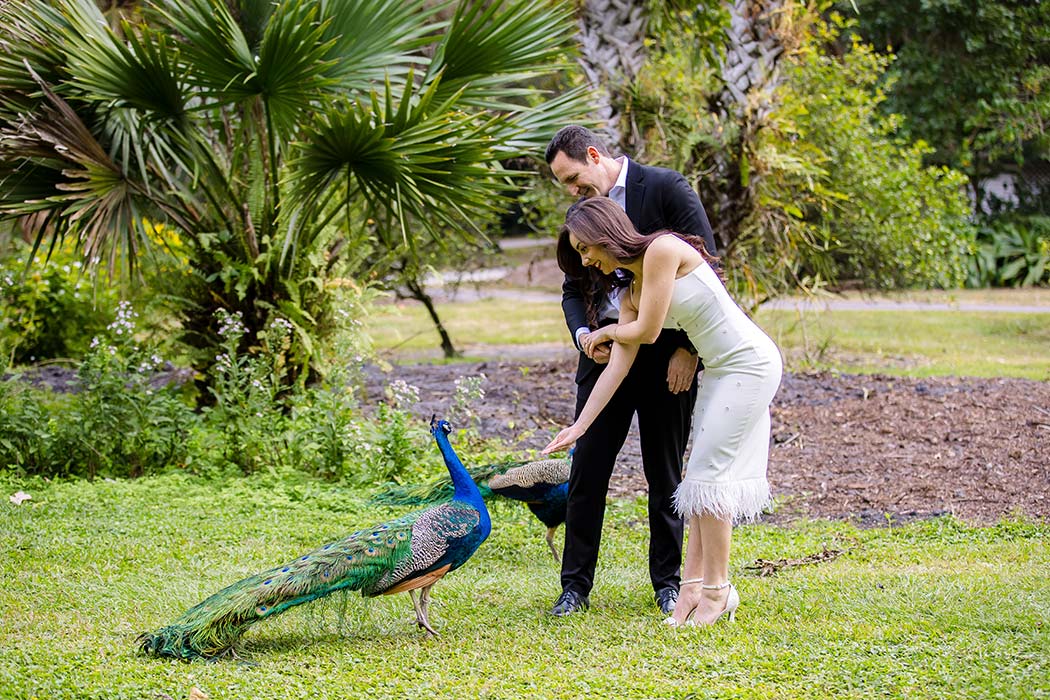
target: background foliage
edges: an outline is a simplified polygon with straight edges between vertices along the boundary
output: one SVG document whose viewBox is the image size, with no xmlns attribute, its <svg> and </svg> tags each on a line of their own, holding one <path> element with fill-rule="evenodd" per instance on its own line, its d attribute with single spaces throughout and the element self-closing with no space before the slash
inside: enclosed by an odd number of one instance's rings
<svg viewBox="0 0 1050 700">
<path fill-rule="evenodd" d="M 34 257 L 31 246 L 16 238 L 7 243 L 0 237 L 0 346 L 14 363 L 28 363 L 60 358 L 80 357 L 87 349 L 92 337 L 105 328 L 115 308 L 119 289 L 109 283 L 108 275 L 94 281 L 84 272 L 80 256 L 73 251 L 71 246 L 61 246 L 46 256 L 47 251 L 38 251 Z"/>
<path fill-rule="evenodd" d="M 726 270 L 739 298 L 755 303 L 786 290 L 856 280 L 868 288 L 955 287 L 964 282 L 973 233 L 962 173 L 922 163 L 930 148 L 903 138 L 898 117 L 884 115 L 879 108 L 887 97 L 879 87 L 890 63 L 859 41 L 851 41 L 851 24 L 834 15 L 826 21 L 809 6 L 786 4 L 776 26 L 786 53 L 779 63 L 779 81 L 773 96 L 776 107 L 760 118 L 751 109 L 741 122 L 710 108 L 721 87 L 717 66 L 697 50 L 689 22 L 669 27 L 667 39 L 655 42 L 650 72 L 638 83 L 633 118 L 642 130 L 649 158 L 690 173 L 713 220 L 724 224 Z M 727 152 L 737 159 L 726 174 L 714 166 Z M 687 75 L 697 76 L 687 91 L 676 89 Z M 733 191 L 739 196 L 727 201 L 721 194 Z M 845 42 L 846 51 L 834 50 Z"/>
<path fill-rule="evenodd" d="M 891 87 L 885 105 L 886 112 L 905 115 L 902 131 L 911 140 L 921 140 L 931 145 L 930 161 L 964 171 L 977 181 L 1000 170 L 1004 163 L 1020 164 L 1033 157 L 1045 159 L 1050 143 L 1045 127 L 1050 113 L 1050 7 L 1040 2 L 941 0 L 908 0 L 894 3 L 856 0 L 836 4 L 842 13 L 856 18 L 858 33 L 878 51 L 894 55 L 895 61 L 885 80 Z"/>
</svg>

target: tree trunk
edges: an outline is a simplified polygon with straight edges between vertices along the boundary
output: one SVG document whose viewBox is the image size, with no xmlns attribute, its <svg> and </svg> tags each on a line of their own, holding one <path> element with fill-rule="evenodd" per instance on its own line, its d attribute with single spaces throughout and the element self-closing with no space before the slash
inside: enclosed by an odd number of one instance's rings
<svg viewBox="0 0 1050 700">
<path fill-rule="evenodd" d="M 421 284 L 414 278 L 406 276 L 404 280 L 407 288 L 411 294 L 411 297 L 423 303 L 435 325 L 441 339 L 441 348 L 447 360 L 461 355 L 453 346 L 450 336 L 440 320 L 431 296 L 427 293 Z"/>
<path fill-rule="evenodd" d="M 645 2 L 628 0 L 584 0 L 578 22 L 580 30 L 577 36 L 581 52 L 580 63 L 597 101 L 597 116 L 602 122 L 610 147 L 630 150 L 631 143 L 626 143 L 622 126 L 623 111 L 627 86 L 635 79 L 646 58 L 644 43 L 648 21 Z"/>
<path fill-rule="evenodd" d="M 720 185 L 715 193 L 716 211 L 713 218 L 715 236 L 720 248 L 727 250 L 738 237 L 742 223 L 754 210 L 754 195 L 757 178 L 751 164 L 757 134 L 776 107 L 776 89 L 781 81 L 777 64 L 785 49 L 778 25 L 788 9 L 785 0 L 729 0 L 726 4 L 732 21 L 726 31 L 725 57 L 721 70 L 723 89 L 715 104 L 717 118 L 725 125 L 721 132 L 735 135 L 715 152 L 716 182 Z"/>
</svg>

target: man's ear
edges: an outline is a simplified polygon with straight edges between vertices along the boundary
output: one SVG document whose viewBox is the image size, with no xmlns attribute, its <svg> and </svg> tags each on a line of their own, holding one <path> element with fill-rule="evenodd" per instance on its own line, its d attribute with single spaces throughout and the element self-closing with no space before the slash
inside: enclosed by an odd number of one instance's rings
<svg viewBox="0 0 1050 700">
<path fill-rule="evenodd" d="M 601 154 L 597 150 L 594 146 L 589 146 L 586 151 L 588 160 L 596 164 L 600 161 Z"/>
</svg>

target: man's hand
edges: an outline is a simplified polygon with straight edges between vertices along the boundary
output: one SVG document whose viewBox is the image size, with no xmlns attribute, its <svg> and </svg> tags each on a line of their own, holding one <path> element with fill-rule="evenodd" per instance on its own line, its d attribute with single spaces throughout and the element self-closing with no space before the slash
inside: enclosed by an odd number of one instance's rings
<svg viewBox="0 0 1050 700">
<path fill-rule="evenodd" d="M 669 360 L 667 377 L 669 390 L 675 394 L 689 389 L 697 373 L 698 356 L 692 354 L 684 348 L 677 348 Z"/>
<path fill-rule="evenodd" d="M 604 327 L 580 336 L 580 344 L 585 354 L 594 361 L 599 364 L 604 364 L 608 363 L 610 358 L 612 341 L 610 328 L 615 328 L 615 325 Z"/>
<path fill-rule="evenodd" d="M 612 344 L 608 342 L 597 346 L 595 346 L 593 352 L 590 357 L 595 363 L 603 365 L 609 362 L 611 355 L 611 350 Z"/>
</svg>

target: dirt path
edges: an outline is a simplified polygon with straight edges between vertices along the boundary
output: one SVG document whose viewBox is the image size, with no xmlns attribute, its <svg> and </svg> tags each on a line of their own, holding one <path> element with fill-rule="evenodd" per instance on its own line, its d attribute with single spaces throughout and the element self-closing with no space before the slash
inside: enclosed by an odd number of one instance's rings
<svg viewBox="0 0 1050 700">
<path fill-rule="evenodd" d="M 818 374 L 786 375 L 774 403 L 770 478 L 779 508 L 765 520 L 781 521 L 801 517 L 853 518 L 866 525 L 951 513 L 972 522 L 986 523 L 1016 512 L 1039 518 L 1050 518 L 1050 383 L 1027 380 L 955 378 L 914 379 L 871 375 Z M 510 452 L 538 448 L 573 417 L 575 358 L 549 349 L 516 358 L 503 356 L 503 361 L 453 365 L 412 364 L 395 366 L 390 372 L 371 371 L 367 392 L 377 401 L 385 383 L 399 378 L 420 388 L 421 401 L 415 409 L 420 416 L 447 415 L 456 378 L 484 373 L 486 396 L 474 406 L 483 436 L 505 439 Z M 632 430 L 613 476 L 612 496 L 629 498 L 644 492 L 636 430 Z"/>
</svg>

